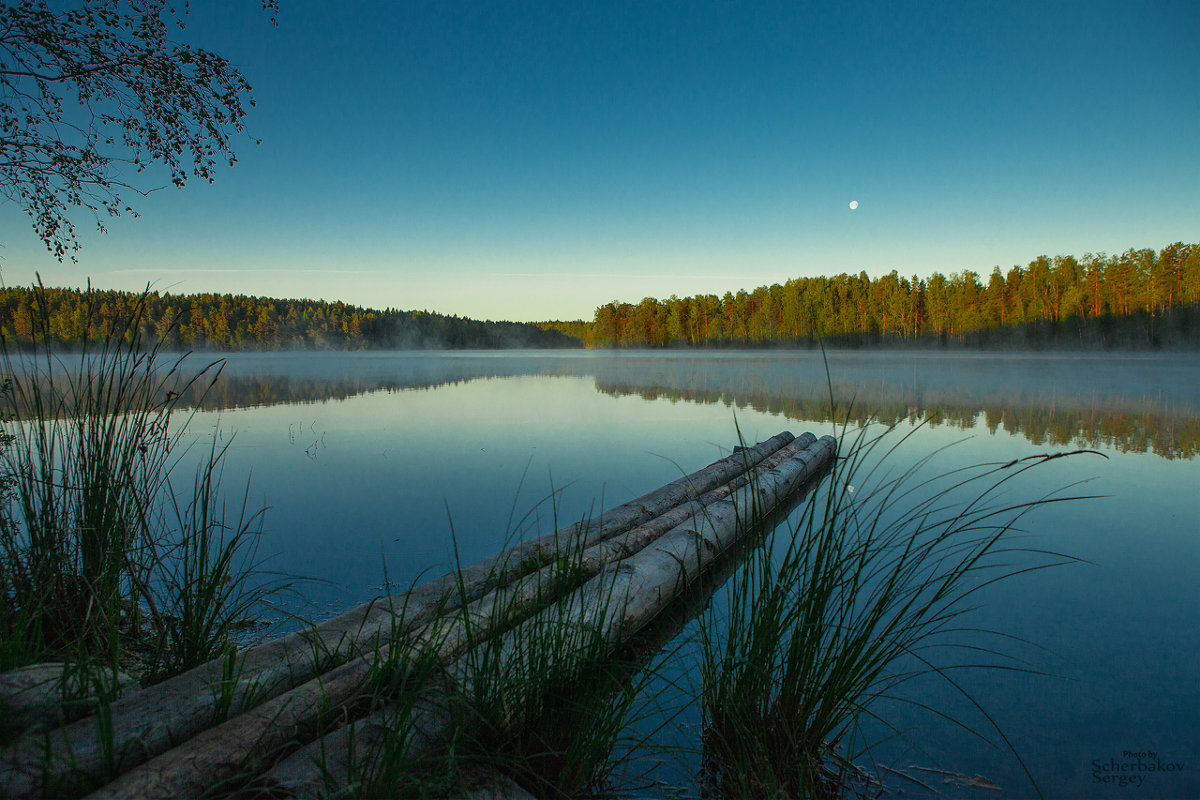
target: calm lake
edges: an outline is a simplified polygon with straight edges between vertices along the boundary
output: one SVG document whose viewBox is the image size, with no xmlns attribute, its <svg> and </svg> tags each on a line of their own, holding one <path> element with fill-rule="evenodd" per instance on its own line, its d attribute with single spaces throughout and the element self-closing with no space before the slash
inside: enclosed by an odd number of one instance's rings
<svg viewBox="0 0 1200 800">
<path fill-rule="evenodd" d="M 646 492 L 729 453 L 738 436 L 757 442 L 783 430 L 833 432 L 823 357 L 810 352 L 554 352 L 353 353 L 229 355 L 220 381 L 191 424 L 198 448 L 214 433 L 231 444 L 224 485 L 234 501 L 249 477 L 251 505 L 268 505 L 262 550 L 275 570 L 322 579 L 305 589 L 316 617 L 371 599 L 388 579 L 398 585 L 447 570 L 453 533 L 465 564 L 498 551 L 509 536 L 542 534 Z M 892 461 L 899 470 L 951 442 L 931 470 L 1085 448 L 1104 454 L 1065 458 L 1038 468 L 1036 481 L 1013 488 L 1014 503 L 1059 489 L 1103 498 L 1047 506 L 1027 521 L 1020 545 L 1068 554 L 1082 562 L 1023 575 L 982 592 L 972 623 L 1019 637 L 1010 650 L 1031 671 L 961 671 L 954 676 L 1005 732 L 1047 797 L 1200 798 L 1200 470 L 1200 355 L 860 353 L 835 352 L 828 359 L 838 417 L 849 414 L 852 428 L 870 419 L 914 434 Z M 950 797 L 998 796 L 914 767 L 987 777 L 1013 798 L 1034 794 L 1013 755 L 947 722 L 903 705 L 888 710 L 889 722 L 907 730 L 911 744 L 888 742 L 876 755 Z M 995 732 L 963 696 L 942 681 L 913 683 L 914 700 L 946 710 L 996 740 Z M 651 756 L 667 762 L 650 776 L 690 793 L 687 756 Z M 670 743 L 696 739 L 697 713 L 685 709 L 661 736 Z M 926 796 L 918 785 L 893 774 L 886 782 L 898 796 Z M 685 680 L 691 667 L 685 647 L 672 667 Z"/>
</svg>

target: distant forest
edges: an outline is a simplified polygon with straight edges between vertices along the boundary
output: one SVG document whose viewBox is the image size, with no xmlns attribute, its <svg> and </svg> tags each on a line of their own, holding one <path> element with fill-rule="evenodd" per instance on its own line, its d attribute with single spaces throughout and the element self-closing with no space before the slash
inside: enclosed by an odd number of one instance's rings
<svg viewBox="0 0 1200 800">
<path fill-rule="evenodd" d="M 184 295 L 48 288 L 0 288 L 0 331 L 6 342 L 20 349 L 30 344 L 35 333 L 54 346 L 69 348 L 80 343 L 85 336 L 101 336 L 110 320 L 128 318 L 144 300 L 141 330 L 144 341 L 162 342 L 167 349 L 224 351 L 299 349 L 337 350 L 470 348 L 474 349 L 578 347 L 580 343 L 558 332 L 527 323 L 482 321 L 421 311 L 373 310 L 336 302 L 279 299 L 223 294 Z"/>
<path fill-rule="evenodd" d="M 611 302 L 596 309 L 593 321 L 543 323 L 592 347 L 702 347 L 812 345 L 819 338 L 830 344 L 846 346 L 907 345 L 952 345 L 974 347 L 1194 347 L 1200 345 L 1200 245 L 1176 243 L 1159 250 L 1133 248 L 1119 255 L 1039 256 L 1025 267 L 1015 266 L 1005 273 L 996 267 L 985 282 L 973 271 L 905 278 L 895 271 L 873 280 L 865 274 L 797 279 L 759 289 L 661 300 L 647 297 L 637 304 Z"/>
<path fill-rule="evenodd" d="M 647 297 L 636 305 L 614 301 L 596 309 L 593 320 L 523 323 L 483 321 L 422 311 L 374 310 L 340 303 L 220 294 L 177 294 L 43 288 L 0 289 L 0 334 L 10 346 L 27 347 L 35 332 L 57 346 L 70 347 L 101 332 L 108 321 L 128 315 L 144 299 L 143 336 L 173 349 L 225 351 L 299 349 L 343 350 L 392 349 L 465 349 L 590 347 L 611 348 L 814 346 L 818 340 L 834 346 L 948 346 L 998 348 L 1200 348 L 1200 244 L 1176 243 L 1159 250 L 1133 248 L 1119 255 L 1043 256 L 1004 272 L 995 267 L 985 283 L 973 270 L 905 279 L 895 271 L 873 280 L 865 274 L 795 279 L 755 289 L 661 300 Z"/>
</svg>

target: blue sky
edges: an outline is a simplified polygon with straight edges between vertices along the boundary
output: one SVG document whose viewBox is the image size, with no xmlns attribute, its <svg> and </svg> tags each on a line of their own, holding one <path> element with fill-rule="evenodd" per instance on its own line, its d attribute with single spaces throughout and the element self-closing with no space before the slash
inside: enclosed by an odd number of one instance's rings
<svg viewBox="0 0 1200 800">
<path fill-rule="evenodd" d="M 39 271 L 45 284 L 112 288 L 226 292 L 336 300 L 380 308 L 425 309 L 487 319 L 589 318 L 601 303 L 752 288 L 794 277 L 851 272 L 916 274 L 1006 268 L 1044 254 L 1107 252 L 1200 240 L 1200 11 L 1196 2 L 830 2 L 386 2 L 282 2 L 277 28 L 249 1 L 194 0 L 187 36 L 241 65 L 258 101 L 249 121 L 236 167 L 220 171 L 215 184 L 162 189 L 135 203 L 142 217 L 114 221 L 104 236 L 78 216 L 83 246 L 76 264 L 60 264 L 45 252 L 19 208 L 0 205 L 0 273 L 6 285 L 28 284 Z"/>
</svg>

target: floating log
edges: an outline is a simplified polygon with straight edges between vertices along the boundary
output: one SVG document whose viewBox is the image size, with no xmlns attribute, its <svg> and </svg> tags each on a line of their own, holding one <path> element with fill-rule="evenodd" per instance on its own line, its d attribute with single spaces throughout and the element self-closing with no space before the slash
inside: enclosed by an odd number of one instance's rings
<svg viewBox="0 0 1200 800">
<path fill-rule="evenodd" d="M 643 526 L 626 535 L 621 542 L 605 542 L 614 557 L 603 561 L 591 561 L 599 556 L 590 550 L 579 563 L 597 565 L 590 580 L 568 596 L 569 607 L 540 612 L 503 635 L 502 647 L 515 650 L 530 640 L 530 626 L 571 626 L 582 632 L 593 629 L 606 640 L 609 653 L 642 630 L 746 530 L 819 474 L 836 454 L 836 441 L 828 435 L 819 440 L 807 434 L 761 464 L 754 480 L 739 481 L 730 492 L 714 493 L 702 507 L 663 516 L 676 524 Z M 326 790 L 328 781 L 347 774 L 350 763 L 367 763 L 402 713 L 385 707 L 363 720 L 351 723 L 294 753 L 263 775 L 258 783 L 276 795 L 316 799 Z M 418 759 L 446 740 L 451 722 L 451 700 L 434 685 L 421 692 L 405 723 L 413 728 L 408 755 Z M 449 671 L 463 677 L 469 668 L 462 658 Z"/>
<path fill-rule="evenodd" d="M 303 731 L 316 729 L 325 709 L 351 703 L 361 694 L 374 663 L 389 656 L 389 648 L 382 647 L 335 670 L 335 682 L 323 675 L 192 739 L 119 778 L 96 794 L 96 798 L 172 797 L 198 792 L 213 781 L 264 770 L 275 755 Z M 471 603 L 465 610 L 439 618 L 411 635 L 405 645 L 413 652 L 432 646 L 443 663 L 450 663 L 475 641 L 494 634 L 493 624 L 517 621 L 559 597 L 558 565 L 553 563 Z M 578 548 L 599 537 L 575 530 L 568 541 L 557 531 L 557 543 L 545 537 L 486 561 L 492 564 L 507 563 L 518 557 L 524 562 L 535 552 L 544 561 L 548 553 L 567 554 L 575 577 L 595 576 L 607 562 L 632 554 L 668 530 L 722 499 L 751 480 L 744 472 L 733 481 L 675 507 L 627 533 L 602 539 L 580 553 Z M 816 440 L 810 433 L 759 462 L 754 472 L 764 474 Z M 340 761 L 344 739 L 354 732 L 348 729 L 313 744 L 326 760 Z M 425 698 L 423 718 L 444 724 L 448 718 L 434 696 Z M 618 529 L 645 514 L 616 516 Z M 319 776 L 301 754 L 302 769 L 307 769 L 315 785 Z M 474 570 L 475 581 L 487 581 L 489 572 Z M 375 736 L 362 736 L 360 742 L 374 742 Z M 505 610 L 504 618 L 496 616 L 496 608 Z"/>
<path fill-rule="evenodd" d="M 230 685 L 223 660 L 217 660 L 112 704 L 101 725 L 96 717 L 26 737 L 0 752 L 0 793 L 13 797 L 35 797 L 50 791 L 78 795 L 112 775 L 121 775 L 96 795 L 102 797 L 175 797 L 197 793 L 227 779 L 260 773 L 298 743 L 311 739 L 329 708 L 352 707 L 365 689 L 365 679 L 376 659 L 387 656 L 391 637 L 438 643 L 440 659 L 449 665 L 481 637 L 502 633 L 491 629 L 494 607 L 511 608 L 513 624 L 554 600 L 561 590 L 556 562 L 566 547 L 582 554 L 575 578 L 598 576 L 616 560 L 626 559 L 660 537 L 704 516 L 720 503 L 748 503 L 747 484 L 759 484 L 800 452 L 833 450 L 823 439 L 819 448 L 810 433 L 797 442 L 785 432 L 600 515 L 513 548 L 409 591 L 404 596 L 374 601 L 311 628 L 237 654 L 237 680 Z"/>
</svg>

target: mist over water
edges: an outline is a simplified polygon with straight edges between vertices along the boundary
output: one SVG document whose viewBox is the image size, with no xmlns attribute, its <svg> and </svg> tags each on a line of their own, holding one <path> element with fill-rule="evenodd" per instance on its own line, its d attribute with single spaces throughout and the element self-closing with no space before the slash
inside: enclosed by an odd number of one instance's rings
<svg viewBox="0 0 1200 800">
<path fill-rule="evenodd" d="M 974 672 L 955 675 L 1007 732 L 1047 797 L 1125 797 L 1130 789 L 1093 781 L 1093 763 L 1150 747 L 1188 767 L 1179 773 L 1153 775 L 1140 797 L 1200 796 L 1200 734 L 1193 723 L 1200 696 L 1193 666 L 1200 657 L 1199 607 L 1200 529 L 1195 491 L 1200 484 L 1200 359 L 1195 356 L 830 352 L 828 378 L 820 353 L 770 351 L 706 353 L 529 351 L 517 353 L 240 354 L 228 357 L 219 381 L 192 421 L 198 449 L 214 434 L 231 441 L 225 486 L 236 494 L 249 476 L 252 501 L 269 505 L 262 553 L 273 552 L 272 568 L 325 580 L 306 589 L 317 616 L 369 599 L 382 589 L 384 573 L 399 586 L 443 573 L 452 562 L 451 531 L 466 564 L 500 550 L 508 537 L 542 534 L 639 495 L 728 454 L 738 435 L 757 442 L 783 430 L 831 432 L 836 418 L 855 426 L 873 419 L 914 435 L 898 456 L 914 460 L 949 444 L 935 465 L 944 469 L 1085 447 L 1108 456 L 1062 459 L 1038 472 L 1038 484 L 1019 487 L 1034 498 L 1063 486 L 1101 499 L 1049 506 L 1032 517 L 1020 545 L 1065 553 L 1087 562 L 1031 574 L 983 591 L 974 621 L 1041 646 L 1011 644 L 1033 672 Z M 888 711 L 900 726 L 916 725 L 920 751 L 890 745 L 883 752 L 901 766 L 913 763 L 991 779 L 1013 797 L 1031 793 L 1013 757 L 903 703 Z M 966 716 L 978 713 L 958 693 L 935 681 L 913 684 L 918 699 Z M 940 785 L 942 796 L 973 796 L 964 788 Z M 686 767 L 664 773 L 669 780 L 685 780 Z"/>
<path fill-rule="evenodd" d="M 379 391 L 430 389 L 485 378 L 531 376 L 591 378 L 602 393 L 722 404 L 779 414 L 788 419 L 877 421 L 892 424 L 904 419 L 971 427 L 981 415 L 990 430 L 1018 431 L 1035 443 L 1094 445 L 1111 444 L 1123 450 L 1150 451 L 1166 457 L 1193 457 L 1200 442 L 1200 360 L 1193 356 L 1102 354 L 1002 354 L 833 351 L 828 355 L 829 373 L 819 352 L 664 353 L 652 351 L 619 354 L 542 351 L 534 353 L 238 354 L 225 359 L 221 380 L 201 402 L 208 410 L 338 400 Z"/>
</svg>

